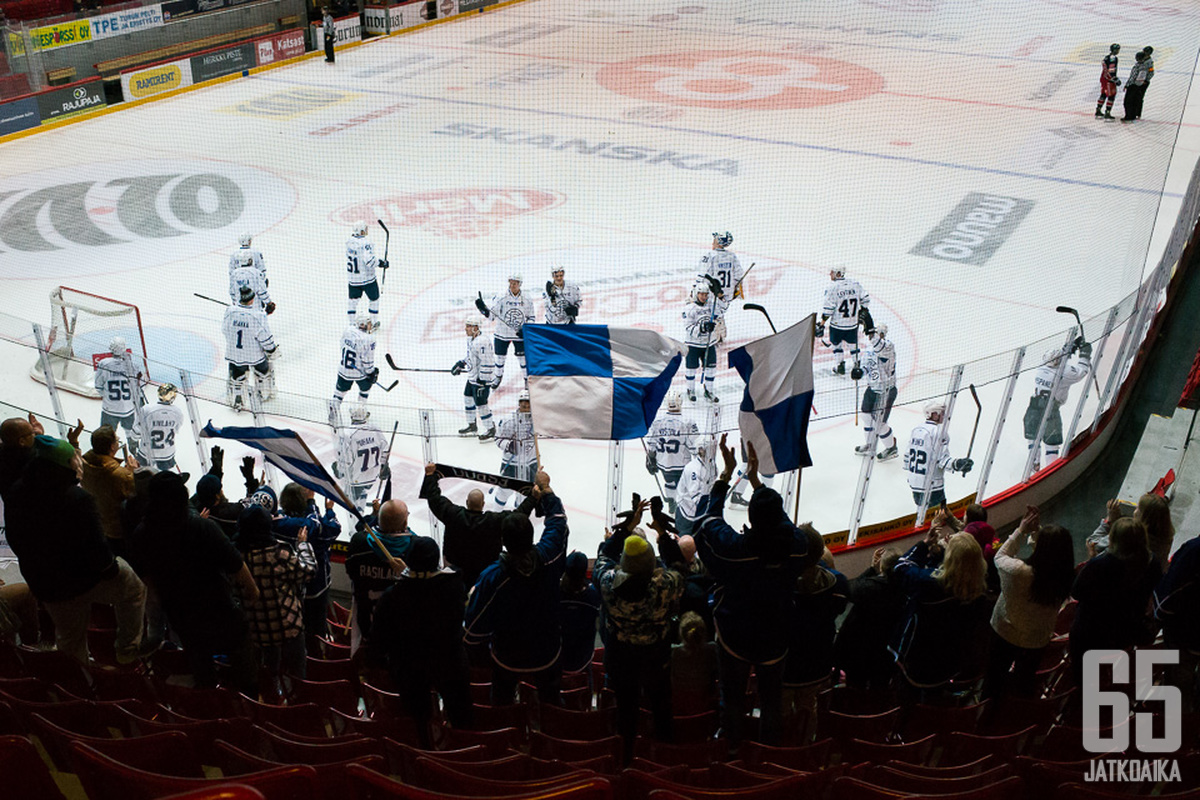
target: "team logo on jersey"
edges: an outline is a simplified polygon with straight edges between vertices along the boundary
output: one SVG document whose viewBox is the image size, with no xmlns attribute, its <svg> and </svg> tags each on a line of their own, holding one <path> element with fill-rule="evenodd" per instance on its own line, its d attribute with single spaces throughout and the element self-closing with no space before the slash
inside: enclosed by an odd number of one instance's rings
<svg viewBox="0 0 1200 800">
<path fill-rule="evenodd" d="M 350 224 L 359 219 L 381 219 L 390 226 L 419 228 L 439 236 L 458 239 L 469 239 L 488 235 L 511 217 L 540 212 L 560 205 L 567 198 L 555 192 L 532 189 L 504 189 L 468 188 L 396 195 L 346 206 L 333 214 L 332 220 L 340 224 Z"/>
<path fill-rule="evenodd" d="M 213 161 L 145 161 L 89 164 L 0 178 L 0 277 L 31 277 L 30 254 L 36 254 L 36 270 L 59 277 L 142 268 L 167 263 L 225 246 L 241 231 L 266 229 L 285 217 L 296 199 L 291 185 L 265 170 Z"/>
<path fill-rule="evenodd" d="M 605 66 L 598 72 L 597 81 L 610 91 L 650 102 L 723 109 L 776 110 L 812 107 L 861 99 L 882 90 L 883 77 L 864 67 L 847 62 L 796 53 L 756 51 L 694 51 L 645 56 Z"/>
</svg>

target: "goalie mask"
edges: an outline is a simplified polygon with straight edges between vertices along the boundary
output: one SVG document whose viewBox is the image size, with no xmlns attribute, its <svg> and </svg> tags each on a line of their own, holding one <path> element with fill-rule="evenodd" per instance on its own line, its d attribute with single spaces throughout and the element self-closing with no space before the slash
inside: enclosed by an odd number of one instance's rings
<svg viewBox="0 0 1200 800">
<path fill-rule="evenodd" d="M 733 242 L 733 235 L 727 231 L 725 232 L 714 232 L 713 237 L 714 243 L 720 248 L 726 248 Z"/>
<path fill-rule="evenodd" d="M 161 403 L 169 404 L 173 402 L 178 393 L 177 387 L 173 384 L 169 383 L 163 383 L 158 390 L 158 398 Z"/>
</svg>

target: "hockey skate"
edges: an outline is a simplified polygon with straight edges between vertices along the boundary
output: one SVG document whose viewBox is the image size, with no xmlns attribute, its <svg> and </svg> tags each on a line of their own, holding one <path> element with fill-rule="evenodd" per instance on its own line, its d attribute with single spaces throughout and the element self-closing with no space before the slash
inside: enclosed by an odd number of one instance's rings
<svg viewBox="0 0 1200 800">
<path fill-rule="evenodd" d="M 837 366 L 832 368 L 832 374 L 837 375 L 845 375 L 846 371 L 845 362 L 841 361 Z"/>
<path fill-rule="evenodd" d="M 697 398 L 695 393 L 692 389 L 688 389 L 687 393 L 687 397 L 688 401 L 692 402 L 696 402 Z"/>
<path fill-rule="evenodd" d="M 243 397 L 240 393 L 234 396 L 232 403 L 232 407 L 233 411 L 238 412 L 245 410 L 245 406 Z"/>
<path fill-rule="evenodd" d="M 719 398 L 705 387 L 704 391 L 704 395 L 705 399 L 712 403 L 719 403 Z"/>
<path fill-rule="evenodd" d="M 1095 117 L 1098 118 L 1102 118 L 1103 114 L 1101 110 L 1097 109 L 1095 113 Z"/>
<path fill-rule="evenodd" d="M 876 457 L 880 461 L 886 461 L 898 457 L 898 447 L 894 445 L 879 453 Z"/>
<path fill-rule="evenodd" d="M 871 454 L 872 449 L 868 444 L 865 444 L 855 447 L 855 453 L 860 456 L 869 457 Z"/>
<path fill-rule="evenodd" d="M 492 426 L 483 433 L 479 435 L 479 440 L 482 442 L 489 441 L 494 439 L 496 430 L 495 426 Z"/>
<path fill-rule="evenodd" d="M 371 330 L 372 333 L 376 333 L 380 328 L 382 324 L 378 321 L 372 321 L 372 325 Z"/>
<path fill-rule="evenodd" d="M 458 430 L 458 434 L 461 436 L 469 436 L 476 435 L 478 431 L 476 422 L 471 421 L 464 427 Z"/>
<path fill-rule="evenodd" d="M 1103 115 L 1104 118 L 1108 120 L 1112 120 L 1116 119 L 1110 112 L 1109 110 L 1106 110 Z"/>
</svg>

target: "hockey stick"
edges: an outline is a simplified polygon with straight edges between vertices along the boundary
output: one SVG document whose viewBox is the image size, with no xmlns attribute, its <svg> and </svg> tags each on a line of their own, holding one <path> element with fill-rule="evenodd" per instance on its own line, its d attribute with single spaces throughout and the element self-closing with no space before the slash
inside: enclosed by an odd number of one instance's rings
<svg viewBox="0 0 1200 800">
<path fill-rule="evenodd" d="M 658 467 L 656 462 L 656 470 L 653 474 L 654 477 L 659 490 L 660 496 L 666 499 L 665 491 L 657 473 L 662 469 Z M 650 453 L 645 442 L 644 438 L 640 439 L 640 440 L 648 462 L 650 458 Z"/>
<path fill-rule="evenodd" d="M 982 409 L 974 384 L 969 384 L 969 390 L 972 396 L 973 400 L 977 407 L 977 413 L 966 457 L 968 460 L 970 458 L 980 421 Z"/>
<path fill-rule="evenodd" d="M 1073 308 L 1065 306 L 1059 306 L 1055 308 L 1057 313 L 1070 313 L 1075 317 L 1078 327 L 1080 338 L 1083 338 L 1084 328 L 1079 314 L 1077 310 Z M 1102 395 L 1096 374 L 1094 369 L 1089 368 L 1097 393 L 1097 398 L 1100 398 Z"/>
<path fill-rule="evenodd" d="M 390 242 L 390 231 L 380 218 L 376 220 L 385 233 L 385 245 L 384 262 L 388 263 L 388 254 Z M 381 278 L 381 284 L 386 283 L 386 274 L 388 267 L 384 266 Z"/>
<path fill-rule="evenodd" d="M 208 301 L 225 307 L 229 307 L 231 305 L 228 303 L 220 300 L 198 293 L 192 293 L 197 297 Z"/>
<path fill-rule="evenodd" d="M 753 303 L 745 303 L 743 308 L 749 310 L 757 311 L 763 314 L 767 321 L 773 333 L 777 333 L 777 330 L 772 321 L 768 313 L 763 306 Z"/>
<path fill-rule="evenodd" d="M 390 456 L 394 443 L 398 428 L 398 420 L 394 421 L 393 430 L 389 439 L 388 456 L 385 460 L 385 464 L 390 459 Z M 375 499 L 378 503 L 383 491 L 385 481 L 380 481 Z M 390 473 L 388 480 L 390 480 Z"/>
<path fill-rule="evenodd" d="M 453 373 L 450 369 L 413 368 L 409 367 L 403 367 L 397 366 L 391 354 L 387 352 L 385 359 L 391 369 L 398 371 L 410 371 L 421 372 L 444 373 Z"/>
</svg>

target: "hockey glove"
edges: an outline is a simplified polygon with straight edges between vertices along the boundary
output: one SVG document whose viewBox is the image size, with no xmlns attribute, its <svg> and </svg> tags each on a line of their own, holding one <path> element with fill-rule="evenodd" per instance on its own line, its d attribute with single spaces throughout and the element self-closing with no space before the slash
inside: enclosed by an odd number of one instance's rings
<svg viewBox="0 0 1200 800">
<path fill-rule="evenodd" d="M 334 476 L 340 479 L 342 477 L 340 467 L 338 463 L 334 462 L 331 466 L 331 470 Z"/>
<path fill-rule="evenodd" d="M 547 295 L 551 300 L 555 300 L 557 297 L 557 288 L 552 281 L 547 281 L 545 285 L 545 291 Z"/>
<path fill-rule="evenodd" d="M 391 473 L 390 466 L 385 462 L 381 467 L 379 475 L 380 479 L 385 480 L 389 479 L 391 477 Z"/>
<path fill-rule="evenodd" d="M 276 304 L 273 302 L 268 302 L 265 307 L 265 312 L 269 315 L 273 314 L 276 309 Z"/>
<path fill-rule="evenodd" d="M 493 389 L 498 389 L 502 381 L 502 377 L 497 377 L 493 379 L 489 387 Z"/>
<path fill-rule="evenodd" d="M 715 327 L 714 323 L 710 320 L 705 320 L 700 322 L 699 329 L 701 334 L 706 335 L 711 334 Z"/>
<path fill-rule="evenodd" d="M 579 312 L 579 307 L 576 305 L 567 304 L 569 305 L 564 306 L 564 313 L 573 321 L 577 316 Z"/>
<path fill-rule="evenodd" d="M 373 368 L 366 376 L 374 383 L 378 382 L 380 372 L 378 368 Z"/>
<path fill-rule="evenodd" d="M 1091 343 L 1085 341 L 1079 346 L 1079 351 L 1082 358 L 1089 359 L 1091 358 L 1093 347 Z"/>
<path fill-rule="evenodd" d="M 210 451 L 211 464 L 213 464 L 208 474 L 213 474 L 218 476 L 222 475 L 223 469 L 224 450 L 220 446 L 214 445 Z"/>
<path fill-rule="evenodd" d="M 378 267 L 382 270 L 387 270 L 390 265 L 388 259 L 380 259 L 377 263 Z"/>
<path fill-rule="evenodd" d="M 655 451 L 648 451 L 646 458 L 646 470 L 652 475 L 657 474 L 658 470 Z"/>
<path fill-rule="evenodd" d="M 815 322 L 815 336 L 820 339 L 824 339 L 825 329 L 825 320 L 823 319 Z"/>
<path fill-rule="evenodd" d="M 859 381 L 863 377 L 864 373 L 863 369 L 861 368 L 860 364 L 856 363 L 852 368 L 850 374 L 851 378 L 855 381 Z"/>
<path fill-rule="evenodd" d="M 463 360 L 459 360 L 449 369 L 452 375 L 456 376 L 462 373 L 466 367 L 466 362 Z"/>
<path fill-rule="evenodd" d="M 1113 80 L 1115 86 L 1120 86 L 1122 83 L 1121 79 L 1114 77 Z"/>
<path fill-rule="evenodd" d="M 720 283 L 716 278 L 706 275 L 705 279 L 708 283 L 712 294 L 717 298 L 722 299 L 724 298 L 724 293 Z"/>
<path fill-rule="evenodd" d="M 487 306 L 482 297 L 481 292 L 479 292 L 475 304 L 480 313 L 486 318 L 490 318 L 491 314 Z"/>
<path fill-rule="evenodd" d="M 240 471 L 244 479 L 247 492 L 247 495 L 252 494 L 259 486 L 259 482 L 254 473 L 254 468 L 255 464 L 253 456 L 247 456 L 243 458 Z"/>
<path fill-rule="evenodd" d="M 970 472 L 973 467 L 973 460 L 968 458 L 960 458 L 953 461 L 951 465 L 951 470 L 961 472 L 964 476 Z"/>
</svg>

